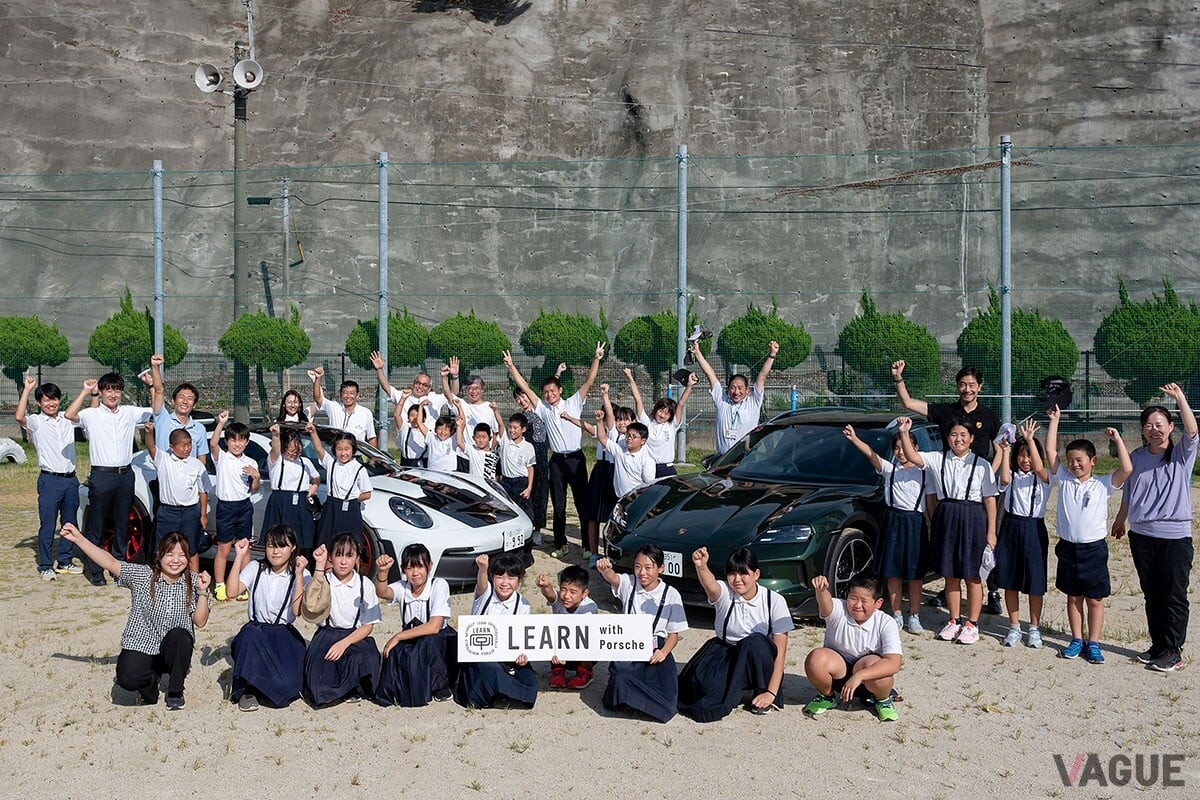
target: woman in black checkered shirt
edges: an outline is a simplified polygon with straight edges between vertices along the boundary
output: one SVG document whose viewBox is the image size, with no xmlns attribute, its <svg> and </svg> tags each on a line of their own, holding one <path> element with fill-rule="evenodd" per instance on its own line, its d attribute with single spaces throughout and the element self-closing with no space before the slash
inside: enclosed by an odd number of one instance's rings
<svg viewBox="0 0 1200 800">
<path fill-rule="evenodd" d="M 166 704 L 168 711 L 184 708 L 184 681 L 189 669 L 194 646 L 194 627 L 204 627 L 208 620 L 210 575 L 206 572 L 198 574 L 188 571 L 188 544 L 186 536 L 177 532 L 167 533 L 160 542 L 152 566 L 121 562 L 86 539 L 74 525 L 66 524 L 61 533 L 99 567 L 112 574 L 117 584 L 131 590 L 131 605 L 116 666 L 116 683 L 125 691 L 136 692 L 142 703 L 157 704 L 159 677 L 169 675 Z"/>
</svg>

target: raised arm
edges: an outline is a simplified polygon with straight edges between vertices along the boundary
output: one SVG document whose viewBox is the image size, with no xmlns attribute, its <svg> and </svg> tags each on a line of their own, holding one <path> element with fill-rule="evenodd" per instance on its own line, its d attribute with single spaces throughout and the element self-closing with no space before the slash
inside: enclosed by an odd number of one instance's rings
<svg viewBox="0 0 1200 800">
<path fill-rule="evenodd" d="M 1057 472 L 1059 464 L 1058 441 L 1058 431 L 1061 412 L 1056 404 L 1046 412 L 1049 419 L 1046 444 L 1047 458 L 1047 465 L 1050 473 Z"/>
<path fill-rule="evenodd" d="M 602 409 L 604 413 L 602 424 L 606 430 L 615 427 L 615 416 L 611 401 L 609 385 L 605 382 L 601 387 Z M 597 422 L 598 426 L 602 423 Z"/>
<path fill-rule="evenodd" d="M 767 379 L 774 365 L 780 346 L 777 341 L 772 340 L 768 344 L 768 353 L 765 359 L 762 367 L 755 381 L 755 387 L 760 395 L 764 393 Z"/>
<path fill-rule="evenodd" d="M 157 453 L 154 425 L 153 420 L 148 420 L 143 424 L 144 438 L 147 452 L 152 461 L 156 457 Z"/>
<path fill-rule="evenodd" d="M 461 365 L 460 359 L 456 356 L 450 356 L 448 364 L 443 365 L 439 371 L 441 379 L 442 391 L 448 402 L 452 402 L 458 396 L 455 385 L 459 383 L 459 373 Z"/>
<path fill-rule="evenodd" d="M 375 590 L 378 598 L 383 602 L 391 602 L 396 597 L 388 582 L 388 578 L 392 566 L 394 565 L 395 561 L 390 555 L 382 554 L 376 558 Z"/>
<path fill-rule="evenodd" d="M 1175 400 L 1182 420 L 1185 435 L 1190 438 L 1197 435 L 1198 429 L 1196 416 L 1190 406 L 1182 388 L 1177 383 L 1170 383 L 1160 388 L 1160 390 Z"/>
<path fill-rule="evenodd" d="M 715 372 L 710 364 L 703 354 L 698 340 L 691 343 L 691 350 L 693 357 L 709 381 L 712 388 L 720 388 L 721 384 Z"/>
<path fill-rule="evenodd" d="M 27 408 L 28 404 L 36 384 L 36 378 L 32 376 L 25 376 L 24 378 L 22 391 L 14 414 L 15 420 L 21 427 L 25 427 Z"/>
<path fill-rule="evenodd" d="M 373 351 L 370 355 L 370 362 L 375 370 L 378 383 L 386 396 L 390 397 L 393 389 L 386 375 L 384 368 L 384 363 L 380 351 Z"/>
<path fill-rule="evenodd" d="M 852 425 L 846 425 L 843 429 L 843 434 L 849 441 L 863 456 L 867 458 L 876 472 L 882 471 L 882 460 L 878 454 L 868 445 L 858 437 Z"/>
<path fill-rule="evenodd" d="M 322 383 L 324 375 L 324 370 L 323 366 L 317 366 L 311 373 L 313 377 L 313 399 L 314 403 L 318 408 L 322 407 L 324 403 L 324 399 Z"/>
<path fill-rule="evenodd" d="M 590 423 L 578 418 L 571 416 L 568 412 L 560 412 L 560 418 L 569 423 L 575 425 L 592 436 L 596 436 L 598 428 Z"/>
<path fill-rule="evenodd" d="M 817 601 L 819 616 L 823 619 L 827 618 L 832 612 L 834 603 L 834 599 L 829 587 L 828 579 L 823 575 L 818 575 L 812 578 L 810 585 L 814 592 Z"/>
<path fill-rule="evenodd" d="M 579 388 L 577 392 L 581 397 L 586 397 L 597 377 L 600 363 L 604 357 L 606 344 L 603 342 L 597 342 L 595 350 L 593 360 L 583 383 Z"/>
<path fill-rule="evenodd" d="M 517 388 L 524 393 L 529 399 L 532 405 L 537 406 L 538 398 L 526 380 L 521 374 L 514 362 L 510 351 L 504 351 L 502 356 L 504 364 L 508 370 Z"/>
<path fill-rule="evenodd" d="M 240 577 L 242 571 L 249 563 L 251 559 L 250 539 L 239 539 L 234 544 L 235 559 L 225 580 L 228 597 L 239 597 L 245 588 Z"/>
<path fill-rule="evenodd" d="M 698 377 L 694 372 L 690 372 L 688 379 L 680 398 L 677 403 L 674 418 L 675 424 L 682 424 L 685 418 L 685 407 L 692 393 L 694 386 L 698 381 Z"/>
<path fill-rule="evenodd" d="M 903 375 L 905 364 L 904 360 L 898 360 L 893 363 L 891 370 L 898 398 L 905 408 L 915 413 L 928 417 L 928 402 L 913 398 L 909 393 Z"/>
<path fill-rule="evenodd" d="M 114 557 L 107 551 L 90 542 L 76 526 L 70 523 L 65 523 L 62 528 L 61 535 L 69 540 L 74 545 L 89 559 L 98 566 L 107 571 L 115 578 L 120 578 L 122 563 Z"/>
<path fill-rule="evenodd" d="M 692 559 L 697 577 L 710 604 L 715 602 L 721 597 L 721 588 L 719 582 L 708 567 L 709 555 L 706 547 L 701 547 L 693 551 Z"/>
<path fill-rule="evenodd" d="M 79 414 L 85 402 L 93 398 L 97 390 L 98 380 L 91 378 L 84 381 L 82 390 L 70 404 L 64 413 L 65 417 L 72 422 L 79 422 Z"/>
<path fill-rule="evenodd" d="M 898 428 L 902 435 L 899 438 L 905 458 L 916 466 L 921 468 L 925 467 L 925 461 L 913 443 L 913 439 L 910 434 L 912 421 L 909 417 L 900 417 L 898 420 Z"/>
<path fill-rule="evenodd" d="M 271 442 L 269 454 L 269 461 L 273 463 L 278 461 L 281 455 L 280 427 L 279 423 L 275 423 L 270 426 Z"/>
<path fill-rule="evenodd" d="M 425 422 L 431 402 L 427 399 L 422 399 L 419 405 L 420 409 L 416 416 L 417 420 L 416 426 L 422 435 L 427 438 L 429 434 L 429 430 Z M 401 407 L 397 406 L 398 410 Z M 397 426 L 399 428 L 399 421 Z"/>
<path fill-rule="evenodd" d="M 305 425 L 305 430 L 308 434 L 316 457 L 319 462 L 324 462 L 326 453 L 315 425 L 311 421 Z"/>
<path fill-rule="evenodd" d="M 548 576 L 544 573 L 537 575 L 536 584 L 546 602 L 552 604 L 557 601 L 557 593 L 551 584 Z"/>
<path fill-rule="evenodd" d="M 996 474 L 1000 485 L 1009 486 L 1012 478 L 1011 471 L 1011 446 L 1006 437 L 1002 439 L 995 446 L 995 450 L 991 464 L 992 471 Z"/>
<path fill-rule="evenodd" d="M 153 354 L 150 359 L 151 369 L 151 407 L 155 415 L 162 410 L 165 400 L 165 389 L 162 374 L 162 367 L 164 363 L 164 358 L 162 354 Z"/>
<path fill-rule="evenodd" d="M 218 413 L 215 427 L 209 438 L 209 446 L 215 464 L 221 457 L 219 445 L 225 427 L 228 422 L 229 416 L 229 411 L 224 409 Z"/>
<path fill-rule="evenodd" d="M 1049 476 L 1036 442 L 1036 434 L 1039 428 L 1037 423 L 1031 419 L 1023 423 L 1020 429 L 1020 433 L 1027 444 L 1027 452 L 1029 452 L 1034 474 L 1044 483 L 1049 482 Z"/>
<path fill-rule="evenodd" d="M 639 419 L 646 416 L 643 400 L 635 379 L 631 368 L 625 367 L 622 371 L 627 379 L 634 402 L 635 413 Z"/>
<path fill-rule="evenodd" d="M 489 585 L 488 574 L 489 558 L 487 554 L 478 555 L 475 561 L 477 574 L 475 583 L 474 598 L 482 597 L 488 589 Z"/>
<path fill-rule="evenodd" d="M 611 560 L 607 558 L 602 558 L 597 562 L 596 569 L 608 585 L 614 589 L 620 586 L 620 577 L 615 571 L 612 566 Z"/>
<path fill-rule="evenodd" d="M 1108 427 L 1105 432 L 1107 437 L 1114 443 L 1118 453 L 1118 468 L 1112 474 L 1110 479 L 1114 489 L 1122 487 L 1133 470 L 1131 459 L 1126 446 L 1117 429 Z M 1123 503 L 1122 510 L 1127 511 Z"/>
</svg>

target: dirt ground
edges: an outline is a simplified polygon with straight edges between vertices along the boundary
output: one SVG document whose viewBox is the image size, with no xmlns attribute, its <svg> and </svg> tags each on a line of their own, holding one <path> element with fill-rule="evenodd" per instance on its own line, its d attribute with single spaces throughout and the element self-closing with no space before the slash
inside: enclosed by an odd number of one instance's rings
<svg viewBox="0 0 1200 800">
<path fill-rule="evenodd" d="M 548 692 L 545 681 L 535 709 L 467 711 L 450 703 L 411 710 L 347 704 L 317 711 L 299 701 L 286 709 L 241 713 L 226 700 L 231 667 L 229 641 L 246 617 L 243 603 L 217 604 L 208 626 L 199 632 L 185 711 L 111 705 L 110 690 L 129 598 L 125 589 L 92 587 L 75 575 L 44 583 L 35 575 L 35 467 L 6 465 L 0 467 L 0 682 L 6 701 L 0 709 L 0 777 L 8 797 L 161 797 L 164 787 L 209 794 L 286 796 L 401 797 L 641 796 L 679 798 L 707 795 L 921 797 L 1195 797 L 1200 785 L 1200 740 L 1191 714 L 1197 708 L 1199 666 L 1168 675 L 1145 671 L 1131 656 L 1148 645 L 1142 602 L 1126 544 L 1112 543 L 1113 588 L 1104 638 L 1107 664 L 1055 658 L 1066 624 L 1064 598 L 1053 591 L 1046 601 L 1046 649 L 1002 648 L 1002 618 L 984 618 L 985 637 L 973 648 L 905 634 L 899 722 L 882 725 L 865 708 L 840 709 L 810 720 L 799 709 L 814 693 L 803 675 L 803 658 L 823 638 L 821 626 L 802 626 L 790 635 L 782 712 L 761 718 L 739 710 L 720 722 L 701 725 L 680 716 L 666 724 L 609 713 L 600 704 L 607 670 L 583 693 Z M 1111 756 L 1182 754 L 1182 788 L 1063 784 L 1054 755 L 1071 767 L 1078 753 L 1095 753 L 1106 767 Z M 712 634 L 712 612 L 689 608 L 690 631 L 675 652 L 682 663 Z M 554 574 L 562 565 L 541 552 L 522 589 L 538 611 L 545 607 L 532 582 L 539 570 Z M 397 628 L 397 614 L 387 609 L 374 637 L 381 645 Z M 617 610 L 597 577 L 591 591 L 604 610 Z M 945 620 L 945 613 L 927 608 L 923 625 L 935 631 Z M 1200 613 L 1193 613 L 1188 640 L 1200 642 Z M 469 610 L 466 594 L 455 596 L 455 613 Z M 1197 603 L 1200 581 L 1193 571 L 1191 600 Z"/>
</svg>

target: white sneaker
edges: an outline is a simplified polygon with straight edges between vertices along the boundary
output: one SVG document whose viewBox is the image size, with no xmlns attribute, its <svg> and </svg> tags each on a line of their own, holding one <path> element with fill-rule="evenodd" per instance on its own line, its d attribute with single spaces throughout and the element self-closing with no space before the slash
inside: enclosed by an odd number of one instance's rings
<svg viewBox="0 0 1200 800">
<path fill-rule="evenodd" d="M 1002 645 L 1006 647 L 1014 647 L 1021 642 L 1022 634 L 1020 626 L 1012 626 L 1009 630 L 1002 642 Z"/>
<path fill-rule="evenodd" d="M 893 613 L 893 617 L 898 627 L 902 629 L 904 626 L 904 618 L 902 612 L 898 611 Z"/>
<path fill-rule="evenodd" d="M 541 547 L 543 543 L 542 539 L 542 535 L 541 531 L 534 531 L 532 534 L 532 542 L 533 546 L 537 547 Z"/>
<path fill-rule="evenodd" d="M 908 618 L 908 624 L 907 628 L 910 634 L 918 635 L 924 633 L 924 629 L 917 614 L 910 614 Z"/>
<path fill-rule="evenodd" d="M 52 569 L 49 568 L 38 571 L 42 579 L 47 582 L 56 580 L 56 572 Z"/>
</svg>

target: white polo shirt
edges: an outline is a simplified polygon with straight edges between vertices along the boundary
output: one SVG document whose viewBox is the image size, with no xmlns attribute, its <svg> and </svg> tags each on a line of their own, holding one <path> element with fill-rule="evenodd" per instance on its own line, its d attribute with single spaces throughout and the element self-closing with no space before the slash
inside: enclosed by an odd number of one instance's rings
<svg viewBox="0 0 1200 800">
<path fill-rule="evenodd" d="M 647 448 L 643 447 L 635 453 L 624 448 L 613 439 L 608 439 L 606 449 L 614 464 L 613 483 L 616 496 L 621 497 L 636 489 L 654 482 L 656 471 L 656 461 Z"/>
<path fill-rule="evenodd" d="M 487 402 L 471 403 L 465 400 L 462 401 L 467 425 L 464 434 L 468 439 L 474 434 L 475 427 L 479 424 L 486 424 L 493 435 L 497 433 L 496 413 Z"/>
<path fill-rule="evenodd" d="M 527 615 L 531 614 L 530 604 L 520 593 L 515 591 L 507 600 L 500 600 L 494 593 L 493 588 L 489 585 L 488 589 L 480 596 L 473 599 L 471 614 L 476 615 Z"/>
<path fill-rule="evenodd" d="M 313 479 L 319 478 L 319 474 L 313 464 L 307 457 L 301 456 L 299 460 L 293 460 L 281 455 L 274 461 L 268 460 L 270 486 L 274 491 L 306 492 Z"/>
<path fill-rule="evenodd" d="M 768 592 L 764 586 L 758 586 L 755 596 L 748 600 L 732 590 L 726 582 L 720 581 L 721 594 L 715 602 L 709 601 L 714 606 L 716 635 L 728 643 L 735 644 L 753 633 L 766 635 L 785 634 L 795 628 L 785 599 L 777 592 Z M 768 594 L 771 599 L 768 608 Z"/>
<path fill-rule="evenodd" d="M 518 478 L 527 479 L 529 467 L 536 466 L 536 454 L 532 444 L 525 438 L 519 444 L 515 443 L 505 435 L 501 438 L 500 455 L 501 475 L 506 478 Z"/>
<path fill-rule="evenodd" d="M 101 404 L 100 406 L 81 409 L 79 413 L 79 421 L 89 440 L 89 457 L 92 466 L 113 467 L 124 467 L 129 465 L 132 459 L 134 434 L 137 427 L 153 417 L 152 408 L 120 405 L 114 411 Z"/>
<path fill-rule="evenodd" d="M 1056 528 L 1059 539 L 1077 544 L 1089 543 L 1105 539 L 1108 534 L 1108 499 L 1119 490 L 1112 488 L 1111 475 L 1097 476 L 1093 474 L 1086 481 L 1080 482 L 1061 461 L 1058 469 L 1052 476 L 1052 483 L 1058 487 Z"/>
<path fill-rule="evenodd" d="M 884 655 L 902 654 L 899 627 L 892 616 L 877 609 L 861 625 L 846 612 L 846 600 L 835 598 L 832 610 L 825 620 L 826 626 L 824 646 L 835 650 L 852 662 L 868 654 Z"/>
<path fill-rule="evenodd" d="M 159 497 L 161 504 L 175 506 L 193 506 L 199 504 L 199 493 L 208 493 L 208 477 L 205 465 L 193 456 L 180 460 L 169 450 L 157 446 L 153 462 L 158 475 Z"/>
<path fill-rule="evenodd" d="M 927 473 L 934 478 L 933 484 L 937 492 L 938 499 L 964 500 L 981 503 L 983 497 L 995 496 L 998 492 L 995 476 L 988 461 L 969 450 L 962 458 L 950 452 L 921 451 L 920 454 L 926 466 Z"/>
<path fill-rule="evenodd" d="M 649 432 L 646 445 L 657 464 L 672 464 L 675 460 L 675 452 L 676 436 L 680 426 L 673 418 L 667 422 L 658 422 L 644 412 L 638 416 L 638 420 L 647 426 Z"/>
<path fill-rule="evenodd" d="M 217 499 L 224 502 L 237 502 L 248 499 L 251 495 L 250 487 L 252 483 L 251 477 L 242 471 L 246 467 L 258 468 L 257 461 L 243 453 L 240 457 L 219 448 L 211 454 L 215 461 L 215 469 L 214 492 Z"/>
<path fill-rule="evenodd" d="M 755 384 L 751 384 L 749 394 L 737 403 L 733 403 L 724 389 L 719 385 L 711 387 L 711 396 L 715 405 L 716 431 L 716 444 L 718 454 L 723 454 L 759 424 L 764 395 Z"/>
<path fill-rule="evenodd" d="M 352 411 L 348 412 L 340 400 L 334 400 L 327 398 L 321 403 L 320 410 L 327 416 L 330 426 L 354 434 L 356 438 L 362 441 L 367 441 L 376 436 L 376 432 L 373 414 L 369 409 L 357 402 Z"/>
<path fill-rule="evenodd" d="M 328 495 L 330 499 L 339 500 L 357 501 L 359 495 L 373 490 L 370 478 L 364 465 L 354 459 L 344 464 L 336 460 L 332 455 L 327 452 L 322 460 L 322 464 L 326 471 L 326 481 L 328 488 Z"/>
<path fill-rule="evenodd" d="M 925 511 L 925 495 L 934 492 L 936 479 L 929 480 L 926 469 L 913 466 L 901 467 L 893 462 L 881 460 L 879 473 L 883 479 L 885 494 L 885 502 L 888 507 L 906 511 Z"/>
<path fill-rule="evenodd" d="M 399 405 L 402 419 L 407 420 L 408 411 L 412 407 L 418 405 L 424 400 L 430 400 L 427 410 L 427 423 L 431 423 L 435 419 L 446 409 L 448 402 L 443 394 L 432 391 L 421 397 L 417 397 L 410 392 L 407 396 L 403 395 L 401 390 L 393 387 L 389 393 L 389 398 L 394 405 Z"/>
<path fill-rule="evenodd" d="M 451 614 L 451 595 L 448 582 L 441 578 L 429 578 L 420 596 L 414 595 L 408 581 L 402 578 L 388 586 L 393 592 L 392 605 L 400 606 L 401 612 L 400 624 L 402 628 L 412 622 L 423 624 L 436 615 L 442 617 L 442 629 L 447 628 Z"/>
<path fill-rule="evenodd" d="M 325 575 L 331 589 L 331 601 L 328 625 L 339 628 L 356 628 L 364 625 L 377 623 L 382 620 L 380 604 L 373 583 L 356 572 L 351 574 L 345 584 L 330 570 Z"/>
<path fill-rule="evenodd" d="M 647 592 L 633 574 L 620 575 L 620 583 L 612 589 L 612 594 L 620 600 L 622 613 L 646 614 L 652 618 L 659 617 L 652 633 L 657 637 L 665 637 L 671 633 L 680 633 L 688 629 L 685 611 L 678 591 L 661 580 L 653 590 Z"/>
<path fill-rule="evenodd" d="M 453 436 L 441 440 L 435 434 L 428 437 L 427 442 L 427 468 L 447 472 L 455 472 L 457 468 L 457 450 Z"/>
<path fill-rule="evenodd" d="M 578 392 L 568 398 L 561 398 L 557 404 L 551 406 L 539 397 L 534 407 L 534 412 L 545 423 L 550 450 L 554 453 L 568 454 L 582 449 L 582 430 L 577 426 L 561 418 L 560 414 L 565 411 L 574 418 L 581 418 L 586 398 Z"/>
<path fill-rule="evenodd" d="M 290 572 L 276 573 L 268 566 L 264 567 L 262 561 L 252 561 L 243 568 L 239 575 L 239 579 L 250 595 L 247 611 L 249 620 L 264 623 L 275 623 L 282 606 L 282 614 L 279 618 L 280 624 L 289 624 L 295 621 L 295 616 L 292 612 L 292 602 L 295 590 Z M 311 579 L 311 574 L 305 569 L 299 579 L 305 587 Z"/>
<path fill-rule="evenodd" d="M 75 472 L 76 466 L 74 431 L 79 424 L 70 422 L 61 411 L 56 416 L 50 417 L 40 413 L 26 415 L 24 427 L 37 452 L 39 468 L 50 472 L 61 473 Z"/>
<path fill-rule="evenodd" d="M 1023 473 L 1014 470 L 1009 486 L 998 485 L 1002 498 L 1002 506 L 1006 513 L 1026 517 L 1044 519 L 1052 483 L 1041 481 L 1034 472 Z"/>
<path fill-rule="evenodd" d="M 415 426 L 404 423 L 399 430 L 399 441 L 402 457 L 409 459 L 418 459 L 426 457 L 427 437 Z"/>
</svg>

